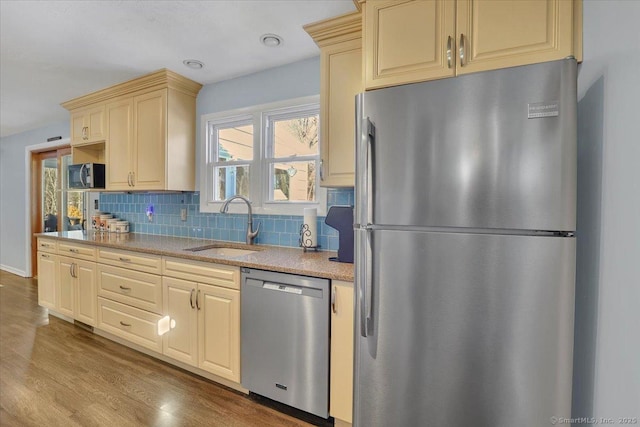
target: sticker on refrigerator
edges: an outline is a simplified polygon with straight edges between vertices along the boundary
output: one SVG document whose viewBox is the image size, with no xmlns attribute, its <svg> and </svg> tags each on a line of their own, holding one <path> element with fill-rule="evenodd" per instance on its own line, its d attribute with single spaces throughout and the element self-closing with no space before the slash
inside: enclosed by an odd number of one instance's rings
<svg viewBox="0 0 640 427">
<path fill-rule="evenodd" d="M 556 101 L 547 102 L 531 103 L 528 104 L 528 119 L 537 118 L 555 117 L 559 115 L 559 103 Z"/>
</svg>

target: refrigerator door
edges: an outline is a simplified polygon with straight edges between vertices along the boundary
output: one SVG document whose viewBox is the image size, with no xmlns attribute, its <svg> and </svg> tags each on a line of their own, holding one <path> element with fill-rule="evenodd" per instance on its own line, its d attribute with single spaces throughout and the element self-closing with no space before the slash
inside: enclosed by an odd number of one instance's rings
<svg viewBox="0 0 640 427">
<path fill-rule="evenodd" d="M 392 426 L 448 426 L 537 427 L 549 424 L 552 416 L 570 418 L 573 337 L 575 242 L 574 238 L 378 230 L 356 230 L 360 252 L 368 250 L 373 258 L 368 271 L 359 272 L 357 279 L 354 415 L 354 425 L 359 427 Z M 363 275 L 372 279 L 362 284 Z M 358 269 L 366 270 L 362 261 Z M 369 326 L 362 324 L 367 317 Z"/>
<path fill-rule="evenodd" d="M 572 59 L 466 75 L 454 78 L 388 88 L 364 93 L 361 103 L 357 140 L 358 154 L 356 224 L 423 226 L 569 231 L 575 230 L 576 183 L 576 62 Z M 361 206 L 367 195 L 374 206 Z M 367 157 L 370 161 L 368 172 L 362 163 Z M 362 219 L 368 209 L 373 211 L 369 218 Z"/>
</svg>

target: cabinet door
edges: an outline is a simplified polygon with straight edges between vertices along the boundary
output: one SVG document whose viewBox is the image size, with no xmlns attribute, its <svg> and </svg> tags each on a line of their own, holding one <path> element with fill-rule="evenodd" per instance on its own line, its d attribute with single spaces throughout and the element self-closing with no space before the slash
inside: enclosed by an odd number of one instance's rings
<svg viewBox="0 0 640 427">
<path fill-rule="evenodd" d="M 354 296 L 353 283 L 333 281 L 332 286 L 331 342 L 330 361 L 331 370 L 330 375 L 330 416 L 351 423 L 352 417 L 353 371 L 353 346 L 354 338 L 353 334 L 354 324 Z"/>
<path fill-rule="evenodd" d="M 124 190 L 131 189 L 130 180 L 133 162 L 132 163 L 131 158 L 133 139 L 133 97 L 113 103 L 107 104 L 106 109 L 107 121 L 108 125 L 107 129 L 108 141 L 106 149 L 107 154 L 106 175 L 106 188 L 109 190 Z"/>
<path fill-rule="evenodd" d="M 75 284 L 75 272 L 77 269 L 74 258 L 59 257 L 59 273 L 57 285 L 57 311 L 62 314 L 74 318 L 75 292 L 74 288 Z"/>
<path fill-rule="evenodd" d="M 197 283 L 178 279 L 163 277 L 164 307 L 164 314 L 169 316 L 175 323 L 175 327 L 165 334 L 163 345 L 163 354 L 167 356 L 193 366 L 198 366 L 198 353 L 197 349 L 198 343 L 198 317 L 195 303 Z"/>
<path fill-rule="evenodd" d="M 370 89 L 454 76 L 455 72 L 455 61 L 453 56 L 448 61 L 448 50 L 453 54 L 455 43 L 455 12 L 456 2 L 451 0 L 378 1 L 374 0 L 365 2 L 364 46 L 365 52 L 365 89 Z"/>
<path fill-rule="evenodd" d="M 57 256 L 52 254 L 38 252 L 38 303 L 40 306 L 55 310 L 56 308 L 56 295 L 57 267 Z"/>
<path fill-rule="evenodd" d="M 97 320 L 97 295 L 96 272 L 96 264 L 93 262 L 89 262 L 75 259 L 76 267 L 75 266 L 76 284 L 75 288 L 76 294 L 76 302 L 75 319 L 91 326 L 96 326 Z"/>
<path fill-rule="evenodd" d="M 79 111 L 71 114 L 71 139 L 70 143 L 72 146 L 77 144 L 81 144 L 86 142 L 87 135 L 86 127 L 88 126 L 86 118 L 84 111 Z"/>
<path fill-rule="evenodd" d="M 573 51 L 573 1 L 565 0 L 457 0 L 457 41 L 463 50 L 464 60 L 460 60 L 461 53 L 457 50 L 459 65 L 457 73 L 462 74 L 561 59 L 571 55 Z"/>
<path fill-rule="evenodd" d="M 133 174 L 133 182 L 136 190 L 161 190 L 165 188 L 165 162 L 167 126 L 167 89 L 163 89 L 134 97 L 134 149 L 132 158 L 134 163 Z"/>
<path fill-rule="evenodd" d="M 104 105 L 99 106 L 101 107 L 92 108 L 86 111 L 86 121 L 88 128 L 87 132 L 87 136 L 88 142 L 92 142 L 101 141 L 105 140 L 106 135 L 105 122 L 105 109 Z"/>
<path fill-rule="evenodd" d="M 363 91 L 362 76 L 362 39 L 351 40 L 326 46 L 321 49 L 321 146 L 321 185 L 330 187 L 343 186 L 353 186 L 355 173 L 355 120 L 355 95 Z"/>
<path fill-rule="evenodd" d="M 208 285 L 198 284 L 198 330 L 199 368 L 219 376 L 240 383 L 240 295 L 239 291 Z"/>
</svg>

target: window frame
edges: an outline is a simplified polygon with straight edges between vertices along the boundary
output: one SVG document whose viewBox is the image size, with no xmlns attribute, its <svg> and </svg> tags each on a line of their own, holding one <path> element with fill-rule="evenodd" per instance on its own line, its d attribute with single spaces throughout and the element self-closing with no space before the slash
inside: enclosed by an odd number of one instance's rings
<svg viewBox="0 0 640 427">
<path fill-rule="evenodd" d="M 224 201 L 210 200 L 209 194 L 215 197 L 215 181 L 213 172 L 217 166 L 232 166 L 237 162 L 213 162 L 214 158 L 217 154 L 217 141 L 212 143 L 212 126 L 226 127 L 249 117 L 253 123 L 253 161 L 240 161 L 236 163 L 243 165 L 249 164 L 250 183 L 249 188 L 249 198 L 252 203 L 253 214 L 274 215 L 303 215 L 303 208 L 316 207 L 319 215 L 326 215 L 326 188 L 320 186 L 319 163 L 321 148 L 320 124 L 318 124 L 318 153 L 316 163 L 316 202 L 304 202 L 276 201 L 270 200 L 270 192 L 273 181 L 270 172 L 270 165 L 277 159 L 283 158 L 268 157 L 269 152 L 267 123 L 269 118 L 290 116 L 295 118 L 295 113 L 319 113 L 319 95 L 298 98 L 209 114 L 201 115 L 201 146 L 198 164 L 199 170 L 200 212 L 219 213 Z M 228 212 L 235 213 L 246 213 L 247 209 L 244 203 L 236 200 L 230 204 Z M 289 159 L 306 161 L 309 156 L 293 156 Z"/>
</svg>

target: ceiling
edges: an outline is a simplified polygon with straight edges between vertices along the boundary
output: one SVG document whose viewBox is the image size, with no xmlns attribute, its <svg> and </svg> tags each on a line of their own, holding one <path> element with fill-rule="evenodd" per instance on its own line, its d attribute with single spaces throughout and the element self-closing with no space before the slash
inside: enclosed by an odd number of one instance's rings
<svg viewBox="0 0 640 427">
<path fill-rule="evenodd" d="M 352 0 L 283 0 L 137 1 L 125 0 L 99 1 L 27 1 L 1 0 L 0 5 L 0 136 L 6 136 L 68 119 L 69 115 L 59 103 L 162 68 L 167 68 L 203 84 L 224 80 L 319 55 L 319 49 L 301 27 L 306 24 L 355 10 Z M 284 39 L 279 48 L 264 47 L 258 40 L 263 33 L 276 33 Z M 202 70 L 192 70 L 182 64 L 184 59 L 198 59 L 206 64 Z"/>
</svg>

